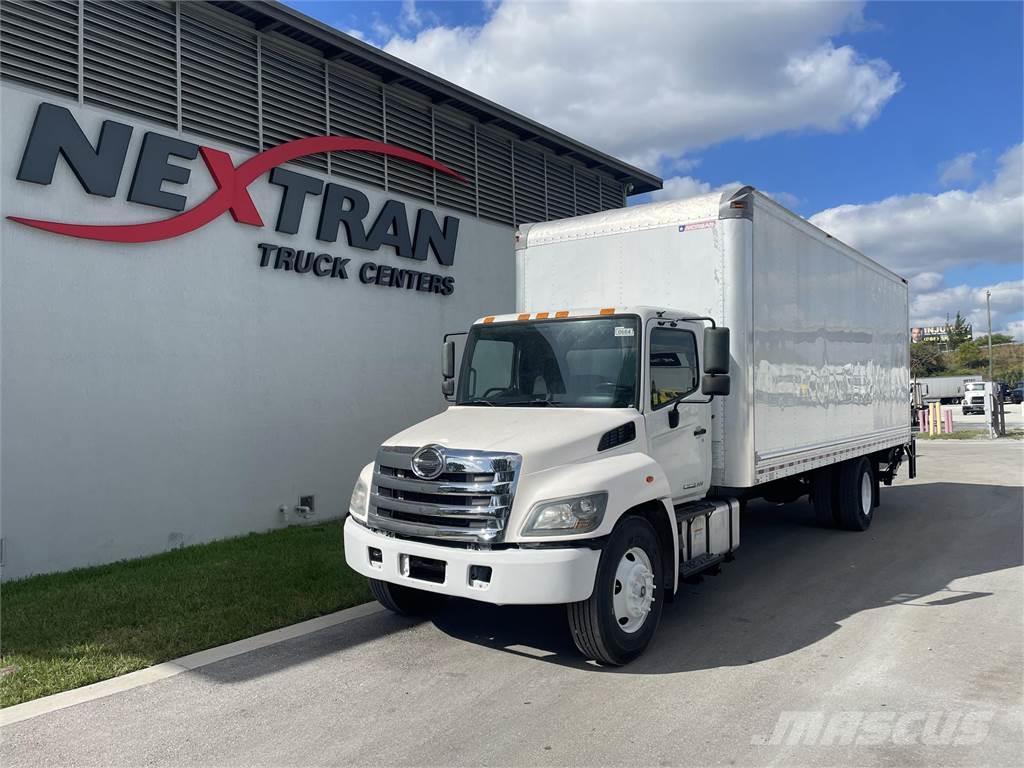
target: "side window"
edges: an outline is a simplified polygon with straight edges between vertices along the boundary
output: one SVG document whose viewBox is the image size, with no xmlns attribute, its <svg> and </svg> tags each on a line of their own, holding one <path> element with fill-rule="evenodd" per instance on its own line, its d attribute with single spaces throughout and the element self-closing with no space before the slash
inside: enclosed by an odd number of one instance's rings
<svg viewBox="0 0 1024 768">
<path fill-rule="evenodd" d="M 505 390 L 511 386 L 514 344 L 509 341 L 485 339 L 477 341 L 473 353 L 473 367 L 469 373 L 470 379 L 469 394 L 473 397 L 482 397 L 489 391 L 495 389 Z"/>
<path fill-rule="evenodd" d="M 695 336 L 691 331 L 666 328 L 656 328 L 651 331 L 650 358 L 651 401 L 652 408 L 656 410 L 675 398 L 690 394 L 698 389 L 698 366 Z"/>
</svg>

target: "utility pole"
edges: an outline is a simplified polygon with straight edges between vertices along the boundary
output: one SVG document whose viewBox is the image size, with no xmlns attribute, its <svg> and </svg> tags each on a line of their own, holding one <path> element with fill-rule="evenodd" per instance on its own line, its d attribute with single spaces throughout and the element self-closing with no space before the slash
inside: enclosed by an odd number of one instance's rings
<svg viewBox="0 0 1024 768">
<path fill-rule="evenodd" d="M 990 290 L 986 290 L 986 298 L 988 325 L 988 345 L 989 367 L 989 381 L 994 383 L 993 370 L 992 347 L 992 331 L 991 318 L 990 297 L 991 293 Z"/>
</svg>

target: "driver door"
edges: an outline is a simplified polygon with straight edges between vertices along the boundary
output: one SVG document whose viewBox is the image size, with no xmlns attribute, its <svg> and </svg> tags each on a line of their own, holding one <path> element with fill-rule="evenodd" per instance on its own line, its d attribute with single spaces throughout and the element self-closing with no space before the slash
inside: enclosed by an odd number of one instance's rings
<svg viewBox="0 0 1024 768">
<path fill-rule="evenodd" d="M 647 396 L 645 415 L 650 454 L 666 472 L 674 503 L 703 497 L 707 493 L 710 476 L 710 410 L 699 393 L 701 374 L 697 349 L 702 327 L 694 323 L 678 322 L 675 327 L 660 324 L 655 320 L 648 323 L 646 372 Z M 673 428 L 670 415 L 676 398 L 682 398 L 678 405 L 679 423 Z M 699 402 L 689 402 L 690 397 L 696 398 Z"/>
</svg>

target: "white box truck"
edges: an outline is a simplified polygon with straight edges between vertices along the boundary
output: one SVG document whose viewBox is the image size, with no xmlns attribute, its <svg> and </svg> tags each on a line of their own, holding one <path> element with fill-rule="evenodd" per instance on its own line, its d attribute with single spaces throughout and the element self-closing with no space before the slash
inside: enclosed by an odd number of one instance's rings
<svg viewBox="0 0 1024 768">
<path fill-rule="evenodd" d="M 958 404 L 964 401 L 967 383 L 982 381 L 982 377 L 978 375 L 963 375 L 959 376 L 931 377 L 919 377 L 916 382 L 920 387 L 921 397 L 925 405 L 934 402 L 938 402 L 942 404 Z"/>
<path fill-rule="evenodd" d="M 442 413 L 390 437 L 358 477 L 344 529 L 346 561 L 368 578 L 377 600 L 398 613 L 424 611 L 439 594 L 499 604 L 563 604 L 579 651 L 603 664 L 623 664 L 645 650 L 681 579 L 718 567 L 740 545 L 741 507 L 750 497 L 792 501 L 809 494 L 820 523 L 855 531 L 868 529 L 879 501 L 879 483 L 890 484 L 905 457 L 913 477 L 915 456 L 908 417 L 908 293 L 906 281 L 747 186 L 727 193 L 645 205 L 521 227 L 517 235 L 517 313 L 480 318 L 469 328 L 457 377 L 454 339 L 443 342 L 442 390 L 454 404 Z"/>
</svg>

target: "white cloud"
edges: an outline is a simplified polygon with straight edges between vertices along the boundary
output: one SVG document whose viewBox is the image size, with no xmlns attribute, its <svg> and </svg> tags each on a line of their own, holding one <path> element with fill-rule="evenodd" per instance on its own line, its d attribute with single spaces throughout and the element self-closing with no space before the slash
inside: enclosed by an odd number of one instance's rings
<svg viewBox="0 0 1024 768">
<path fill-rule="evenodd" d="M 959 155 L 954 159 L 940 165 L 940 183 L 944 186 L 949 187 L 958 183 L 964 183 L 972 181 L 975 175 L 974 164 L 977 158 L 977 152 L 967 152 Z"/>
<path fill-rule="evenodd" d="M 992 290 L 992 328 L 1007 327 L 1024 311 L 1024 280 L 1012 279 L 989 286 L 956 285 L 944 288 L 944 272 L 950 268 L 994 264 L 1015 278 L 1024 275 L 1024 197 L 1021 186 L 1024 172 L 1024 144 L 1008 149 L 1000 158 L 996 176 L 973 191 L 955 189 L 937 195 L 919 194 L 895 196 L 874 203 L 836 207 L 810 217 L 812 222 L 911 280 L 911 325 L 939 325 L 960 311 L 971 321 L 977 334 L 986 331 L 985 288 Z"/>
<path fill-rule="evenodd" d="M 938 272 L 920 272 L 909 279 L 910 289 L 919 292 L 927 292 L 936 290 L 944 283 L 944 276 Z"/>
<path fill-rule="evenodd" d="M 661 158 L 671 158 L 731 138 L 754 138 L 784 131 L 805 130 L 839 131 L 868 124 L 900 87 L 900 79 L 883 60 L 867 60 L 850 46 L 835 46 L 831 37 L 861 22 L 861 4 L 815 3 L 601 3 L 571 0 L 555 3 L 532 3 L 509 0 L 497 6 L 482 27 L 430 26 L 411 36 L 395 35 L 385 47 L 386 51 L 612 153 L 653 168 Z"/>
<path fill-rule="evenodd" d="M 680 199 L 712 193 L 718 193 L 744 186 L 743 182 L 735 181 L 719 185 L 714 185 L 691 176 L 675 176 L 664 180 L 662 189 L 650 193 L 650 200 L 656 201 Z M 771 192 L 759 190 L 764 194 L 786 207 L 792 209 L 799 205 L 800 200 L 797 196 L 787 192 Z"/>
<path fill-rule="evenodd" d="M 1019 342 L 1024 341 L 1024 320 L 1015 320 L 1007 323 L 1005 327 L 1000 330 L 994 330 L 993 333 L 1002 333 L 1010 336 L 1014 338 L 1014 340 Z"/>
<path fill-rule="evenodd" d="M 987 332 L 986 290 L 991 291 L 991 307 L 993 328 L 998 329 L 1006 317 L 1024 311 L 1024 279 L 1007 281 L 987 286 L 976 286 L 960 285 L 924 293 L 917 293 L 913 296 L 910 309 L 912 325 L 943 325 L 948 316 L 953 318 L 958 310 L 971 322 L 976 336 Z"/>
<path fill-rule="evenodd" d="M 717 186 L 690 176 L 676 176 L 664 180 L 662 189 L 650 193 L 651 200 L 657 201 L 689 198 L 714 192 L 721 192 L 727 189 L 743 186 L 740 182 L 733 182 Z"/>
<path fill-rule="evenodd" d="M 911 278 L 923 272 L 942 272 L 951 267 L 985 263 L 1020 264 L 1024 254 L 1024 196 L 1021 189 L 1023 147 L 1019 145 L 1001 155 L 997 177 L 973 191 L 951 190 L 937 195 L 917 194 L 890 197 L 878 202 L 859 205 L 845 205 L 823 211 L 811 217 L 812 222 L 901 274 Z"/>
</svg>

